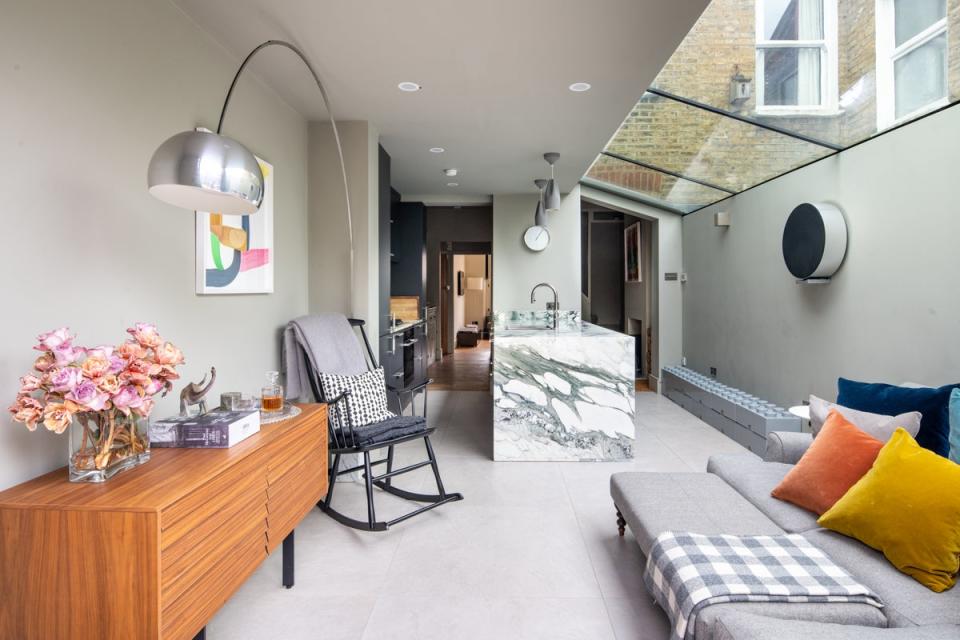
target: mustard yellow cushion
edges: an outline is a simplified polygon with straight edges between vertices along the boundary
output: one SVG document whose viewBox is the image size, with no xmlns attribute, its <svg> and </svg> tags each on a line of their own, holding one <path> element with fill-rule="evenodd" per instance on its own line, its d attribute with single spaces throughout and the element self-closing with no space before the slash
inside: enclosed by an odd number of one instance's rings
<svg viewBox="0 0 960 640">
<path fill-rule="evenodd" d="M 902 428 L 898 428 L 880 451 L 871 469 L 817 521 L 820 525 L 856 539 L 882 552 L 895 567 L 936 592 L 946 591 L 955 584 L 960 566 L 960 465 L 923 448 Z"/>
</svg>

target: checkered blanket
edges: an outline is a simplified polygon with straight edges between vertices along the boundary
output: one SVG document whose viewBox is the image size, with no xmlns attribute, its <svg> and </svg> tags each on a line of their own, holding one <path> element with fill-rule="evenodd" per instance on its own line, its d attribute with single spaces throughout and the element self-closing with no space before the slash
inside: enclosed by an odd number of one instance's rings
<svg viewBox="0 0 960 640">
<path fill-rule="evenodd" d="M 704 606 L 726 602 L 790 602 L 821 603 L 840 602 L 869 604 L 879 608 L 883 606 L 877 596 L 858 582 L 800 535 L 757 536 L 705 535 L 686 533 L 665 532 L 657 538 L 649 554 L 644 579 L 650 593 L 672 619 L 672 640 L 685 640 L 693 638 L 696 616 Z"/>
</svg>

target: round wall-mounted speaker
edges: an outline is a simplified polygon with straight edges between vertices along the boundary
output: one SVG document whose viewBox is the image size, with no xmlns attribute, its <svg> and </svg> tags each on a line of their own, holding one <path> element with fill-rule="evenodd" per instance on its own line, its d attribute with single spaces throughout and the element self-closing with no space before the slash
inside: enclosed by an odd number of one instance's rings
<svg viewBox="0 0 960 640">
<path fill-rule="evenodd" d="M 797 206 L 791 213 L 784 227 L 782 241 L 782 252 L 787 267 L 791 274 L 800 280 L 830 278 L 839 268 L 844 258 L 847 245 L 847 230 L 845 220 L 839 208 L 829 203 L 804 203 Z"/>
</svg>

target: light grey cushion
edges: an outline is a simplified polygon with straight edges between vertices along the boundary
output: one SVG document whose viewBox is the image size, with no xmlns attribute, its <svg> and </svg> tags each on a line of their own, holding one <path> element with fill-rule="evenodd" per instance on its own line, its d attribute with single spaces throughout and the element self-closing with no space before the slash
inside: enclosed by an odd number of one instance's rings
<svg viewBox="0 0 960 640">
<path fill-rule="evenodd" d="M 706 534 L 759 535 L 780 535 L 784 531 L 748 502 L 718 476 L 704 473 L 621 472 L 611 475 L 610 490 L 614 502 L 628 524 L 644 554 L 648 553 L 655 538 L 664 531 L 679 531 Z"/>
<path fill-rule="evenodd" d="M 905 574 L 898 571 L 878 552 L 853 539 L 825 529 L 818 529 L 803 534 L 807 539 L 822 550 L 835 562 L 850 572 L 852 576 L 875 592 L 885 604 L 884 610 L 891 626 L 898 627 L 916 625 L 947 624 L 960 624 L 960 587 L 940 593 L 933 592 Z"/>
<path fill-rule="evenodd" d="M 767 434 L 766 451 L 764 457 L 764 461 L 790 464 L 796 464 L 812 443 L 813 437 L 811 433 L 795 432 L 771 432 Z"/>
<path fill-rule="evenodd" d="M 713 630 L 713 640 L 873 640 L 957 640 L 960 636 L 960 627 L 953 625 L 936 625 L 904 628 L 882 629 L 867 626 L 800 621 L 791 619 L 783 619 L 743 612 L 720 614 Z"/>
<path fill-rule="evenodd" d="M 809 399 L 810 405 L 810 417 L 811 427 L 815 436 L 819 433 L 831 410 L 835 409 L 856 426 L 882 442 L 886 442 L 897 428 L 901 427 L 908 431 L 912 437 L 916 437 L 919 430 L 922 417 L 920 412 L 909 412 L 894 416 L 890 416 L 851 409 L 811 395 Z"/>
<path fill-rule="evenodd" d="M 798 533 L 817 528 L 816 520 L 817 516 L 811 512 L 771 496 L 771 492 L 783 479 L 794 465 L 762 461 L 753 456 L 738 454 L 725 454 L 711 457 L 708 462 L 707 471 L 720 477 L 779 526 L 789 533 Z"/>
</svg>

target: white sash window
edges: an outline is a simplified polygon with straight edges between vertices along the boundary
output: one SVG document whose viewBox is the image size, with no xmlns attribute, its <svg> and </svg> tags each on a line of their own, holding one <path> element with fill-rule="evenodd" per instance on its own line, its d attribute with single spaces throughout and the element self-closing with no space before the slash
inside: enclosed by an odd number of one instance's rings
<svg viewBox="0 0 960 640">
<path fill-rule="evenodd" d="M 765 114 L 827 113 L 836 111 L 837 95 L 836 82 L 837 70 L 836 0 L 757 0 L 756 5 L 756 86 L 757 112 Z"/>
</svg>

